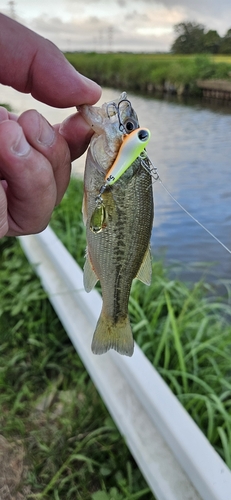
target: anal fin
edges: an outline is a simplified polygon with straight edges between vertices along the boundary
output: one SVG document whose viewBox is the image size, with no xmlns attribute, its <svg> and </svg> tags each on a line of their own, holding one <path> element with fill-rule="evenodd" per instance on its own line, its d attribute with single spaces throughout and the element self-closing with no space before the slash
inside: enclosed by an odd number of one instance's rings
<svg viewBox="0 0 231 500">
<path fill-rule="evenodd" d="M 84 287 L 86 292 L 90 292 L 94 287 L 96 284 L 98 280 L 98 278 L 91 264 L 90 259 L 88 254 L 86 254 L 86 260 L 84 266 L 84 270 L 83 279 Z"/>
</svg>

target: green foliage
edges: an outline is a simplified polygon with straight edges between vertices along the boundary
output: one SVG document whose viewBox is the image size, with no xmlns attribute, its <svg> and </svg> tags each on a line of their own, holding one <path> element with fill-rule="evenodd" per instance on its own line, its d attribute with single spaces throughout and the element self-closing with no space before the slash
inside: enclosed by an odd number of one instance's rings
<svg viewBox="0 0 231 500">
<path fill-rule="evenodd" d="M 230 303 L 224 302 L 221 298 L 213 297 L 213 291 L 211 286 L 202 282 L 197 283 L 191 288 L 180 282 L 169 280 L 165 272 L 161 271 L 158 263 L 154 263 L 153 272 L 153 281 L 150 288 L 146 288 L 139 282 L 134 282 L 129 309 L 134 333 L 136 340 L 149 359 L 155 366 L 182 403 L 213 445 L 231 468 L 231 381 L 230 368 L 231 346 L 231 328 L 230 324 L 231 316 Z"/>
<path fill-rule="evenodd" d="M 220 53 L 227 54 L 231 54 L 231 29 L 229 29 L 221 41 L 220 49 Z"/>
<path fill-rule="evenodd" d="M 227 282 L 227 302 L 222 298 L 215 296 L 211 285 L 201 282 L 197 283 L 191 288 L 184 283 L 169 279 L 167 273 L 160 262 L 153 262 L 153 282 L 149 288 L 136 280 L 133 283 L 129 304 L 129 311 L 134 337 L 148 358 L 155 366 L 216 449 L 231 468 L 231 453 L 227 450 L 231 449 L 231 381 L 230 368 L 231 346 L 231 328 L 230 324 L 231 316 L 230 302 L 231 284 Z M 78 181 L 72 181 L 73 185 L 69 195 L 69 209 L 74 210 L 76 217 L 82 218 L 81 214 L 77 214 L 73 201 L 77 204 L 75 193 L 82 191 L 77 189 Z M 197 65 L 203 65 L 203 55 L 197 59 Z M 83 261 L 85 244 L 83 243 L 81 262 Z"/>
<path fill-rule="evenodd" d="M 29 488 L 28 499 L 107 500 L 154 499 L 152 495 L 81 362 L 24 255 L 17 241 L 13 238 L 0 239 L 0 321 L 1 325 L 0 362 L 0 432 L 9 440 L 21 439 L 25 450 L 28 469 L 25 474 L 24 485 Z M 133 284 L 129 305 L 129 312 L 136 341 L 227 464 L 231 468 L 231 376 L 230 372 L 231 342 L 230 310 L 231 287 L 227 280 L 227 297 L 216 297 L 210 284 L 200 282 L 191 287 L 176 280 L 170 280 L 161 262 L 154 262 L 152 283 L 150 288 L 135 280 Z M 81 211 L 83 188 L 82 181 L 72 179 L 66 195 L 52 217 L 52 225 L 73 255 L 83 264 L 86 243 Z"/>
<path fill-rule="evenodd" d="M 92 498 L 92 500 L 122 500 L 126 499 L 131 500 L 138 500 L 146 497 L 147 492 L 148 492 L 147 488 L 131 495 L 123 488 L 123 492 L 122 495 L 118 489 L 118 488 L 114 487 L 110 489 L 108 493 L 104 490 L 100 490 L 95 493 L 93 493 Z"/>
<path fill-rule="evenodd" d="M 231 62 L 227 57 L 227 61 L 220 62 L 216 60 L 217 55 L 212 57 L 208 54 L 186 55 L 162 54 L 133 54 L 129 53 L 113 54 L 97 54 L 67 53 L 66 56 L 76 69 L 102 85 L 129 91 L 145 92 L 150 91 L 165 92 L 170 83 L 177 93 L 179 87 L 182 92 L 182 85 L 188 95 L 194 95 L 198 93 L 197 80 L 206 78 L 219 78 L 228 79 L 231 71 Z"/>
<path fill-rule="evenodd" d="M 91 500 L 93 494 L 97 492 L 116 499 L 141 498 L 145 500 L 152 500 L 153 496 L 107 411 L 103 403 L 50 304 L 33 269 L 26 259 L 16 238 L 5 238 L 0 241 L 0 322 L 1 326 L 0 359 L 0 432 L 7 440 L 22 443 L 25 451 L 25 468 L 23 482 L 19 488 L 26 488 L 28 499 Z M 80 212 L 75 215 L 78 222 L 81 216 Z M 78 194 L 77 198 L 79 203 L 82 195 Z M 76 196 L 73 189 L 74 206 Z M 71 201 L 68 210 L 72 211 Z M 56 225 L 58 220 L 56 213 Z"/>
<path fill-rule="evenodd" d="M 218 54 L 216 53 L 225 54 L 231 54 L 231 29 L 229 29 L 223 38 L 214 30 L 205 31 L 205 26 L 194 22 L 182 22 L 175 25 L 174 28 L 175 31 L 178 36 L 172 44 L 171 51 L 176 54 L 186 54 L 205 53 Z"/>
<path fill-rule="evenodd" d="M 209 53 L 216 54 L 221 50 L 221 38 L 217 32 L 216 30 L 209 30 L 208 32 L 204 34 L 203 41 L 204 47 L 204 51 Z"/>
<path fill-rule="evenodd" d="M 182 54 L 193 54 L 200 53 L 204 51 L 204 32 L 205 28 L 203 25 L 192 22 L 182 22 L 174 26 L 175 31 L 178 35 L 171 48 L 173 53 Z"/>
<path fill-rule="evenodd" d="M 8 111 L 12 111 L 11 105 L 6 103 L 0 103 L 1 108 L 2 107 L 5 107 Z"/>
</svg>

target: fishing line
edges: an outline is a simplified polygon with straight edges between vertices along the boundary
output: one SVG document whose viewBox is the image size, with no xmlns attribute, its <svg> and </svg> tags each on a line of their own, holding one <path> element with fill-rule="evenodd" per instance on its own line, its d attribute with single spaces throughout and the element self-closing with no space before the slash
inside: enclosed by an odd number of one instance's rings
<svg viewBox="0 0 231 500">
<path fill-rule="evenodd" d="M 190 213 L 179 203 L 169 191 L 163 183 L 161 179 L 159 177 L 159 182 L 165 190 L 167 193 L 178 206 L 195 222 L 201 227 L 214 239 L 229 253 L 231 254 L 231 250 L 220 240 L 208 229 Z"/>
<path fill-rule="evenodd" d="M 180 202 L 174 197 L 163 183 L 156 168 L 152 163 L 148 156 L 147 158 L 149 171 L 153 178 L 154 177 L 155 182 L 159 181 L 159 182 L 167 193 L 171 198 L 187 215 L 203 229 L 215 240 L 230 254 L 231 254 L 231 250 L 218 238 L 208 229 L 197 219 L 186 209 L 182 206 Z M 147 165 L 146 163 L 146 167 L 147 169 Z"/>
</svg>

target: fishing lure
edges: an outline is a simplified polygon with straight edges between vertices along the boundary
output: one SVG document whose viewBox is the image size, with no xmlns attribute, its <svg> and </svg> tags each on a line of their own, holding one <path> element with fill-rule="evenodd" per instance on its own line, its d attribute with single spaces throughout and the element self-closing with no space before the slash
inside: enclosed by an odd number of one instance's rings
<svg viewBox="0 0 231 500">
<path fill-rule="evenodd" d="M 131 165 L 139 156 L 144 150 L 149 141 L 151 136 L 150 131 L 146 128 L 139 128 L 124 137 L 123 142 L 121 146 L 118 154 L 115 161 L 112 166 L 107 173 L 105 180 L 105 187 L 110 186 L 114 184 L 126 171 Z"/>
<path fill-rule="evenodd" d="M 143 152 L 151 137 L 150 131 L 146 128 L 138 128 L 125 136 L 115 161 L 105 176 L 105 184 L 101 186 L 99 194 L 96 198 L 96 207 L 92 215 L 90 225 L 91 230 L 95 233 L 99 233 L 102 230 L 106 220 L 106 212 L 103 200 L 102 195 L 106 189 L 116 183 L 119 179 L 133 163 Z"/>
</svg>

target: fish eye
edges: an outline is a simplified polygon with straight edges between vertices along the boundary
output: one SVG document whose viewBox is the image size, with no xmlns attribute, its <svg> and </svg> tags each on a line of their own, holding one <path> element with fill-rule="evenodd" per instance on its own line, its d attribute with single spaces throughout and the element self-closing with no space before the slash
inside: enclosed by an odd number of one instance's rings
<svg viewBox="0 0 231 500">
<path fill-rule="evenodd" d="M 124 126 L 127 132 L 129 133 L 136 129 L 137 127 L 137 123 L 130 118 L 124 122 Z"/>
</svg>

